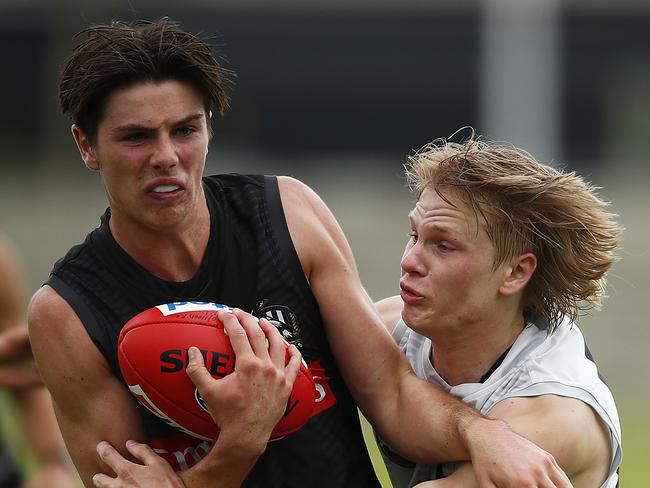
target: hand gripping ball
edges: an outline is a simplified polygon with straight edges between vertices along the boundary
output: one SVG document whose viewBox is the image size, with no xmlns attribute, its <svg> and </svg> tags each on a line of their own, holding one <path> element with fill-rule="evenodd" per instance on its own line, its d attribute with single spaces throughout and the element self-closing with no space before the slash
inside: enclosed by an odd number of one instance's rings
<svg viewBox="0 0 650 488">
<path fill-rule="evenodd" d="M 187 351 L 191 345 L 201 349 L 208 370 L 214 378 L 220 379 L 233 372 L 236 359 L 229 340 L 217 315 L 220 310 L 231 310 L 227 306 L 205 302 L 178 302 L 156 306 L 140 313 L 127 322 L 121 331 L 118 341 L 118 357 L 120 369 L 129 389 L 141 404 L 170 425 L 195 437 L 207 440 L 216 440 L 219 431 L 197 389 L 185 372 L 189 360 Z M 300 429 L 310 419 L 317 394 L 311 374 L 303 360 L 283 417 L 272 431 L 271 440 L 286 436 Z"/>
</svg>

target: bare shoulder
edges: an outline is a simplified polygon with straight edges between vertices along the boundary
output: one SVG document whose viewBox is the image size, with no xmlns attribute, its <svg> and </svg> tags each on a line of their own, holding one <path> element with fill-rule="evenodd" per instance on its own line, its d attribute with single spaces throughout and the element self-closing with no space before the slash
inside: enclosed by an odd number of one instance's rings
<svg viewBox="0 0 650 488">
<path fill-rule="evenodd" d="M 52 312 L 60 308 L 65 302 L 58 293 L 53 290 L 50 286 L 44 285 L 33 295 L 28 308 L 31 318 L 38 319 L 48 310 L 53 309 Z"/>
<path fill-rule="evenodd" d="M 400 319 L 403 306 L 401 296 L 397 295 L 395 296 L 388 297 L 379 301 L 375 302 L 375 306 L 385 326 L 389 332 L 393 331 L 397 323 Z"/>
<path fill-rule="evenodd" d="M 317 222 L 326 223 L 331 220 L 333 216 L 323 201 L 316 192 L 303 182 L 294 178 L 286 176 L 278 176 L 278 184 L 285 214 L 289 220 L 290 217 L 294 223 L 304 222 L 311 223 Z"/>
<path fill-rule="evenodd" d="M 81 324 L 75 313 L 66 301 L 53 289 L 49 285 L 44 285 L 35 293 L 30 302 L 28 308 L 28 321 L 30 332 L 30 336 L 35 340 L 46 340 L 51 336 L 55 336 L 62 333 L 69 329 L 76 329 L 77 321 L 81 327 Z"/>
<path fill-rule="evenodd" d="M 542 395 L 535 397 L 516 397 L 503 400 L 492 408 L 488 416 L 505 420 L 510 424 L 514 431 L 526 437 L 553 455 L 559 464 L 567 474 L 576 488 L 583 486 L 599 486 L 606 478 L 612 457 L 612 449 L 609 430 L 602 420 L 590 406 L 578 399 L 553 395 Z"/>
<path fill-rule="evenodd" d="M 317 193 L 304 183 L 294 178 L 283 176 L 278 177 L 279 189 L 288 228 L 306 276 L 310 278 L 315 266 L 334 262 L 347 263 L 349 267 L 354 267 L 351 249 L 335 217 Z"/>
<path fill-rule="evenodd" d="M 69 304 L 52 288 L 46 285 L 36 292 L 31 301 L 28 308 L 28 323 L 33 352 L 45 381 L 55 396 L 64 376 L 70 379 L 74 378 L 82 380 L 84 375 L 105 374 L 109 369 L 107 362 L 90 338 L 77 315 Z M 64 382 L 66 388 L 70 385 Z M 48 367 L 43 367 L 46 362 Z"/>
</svg>

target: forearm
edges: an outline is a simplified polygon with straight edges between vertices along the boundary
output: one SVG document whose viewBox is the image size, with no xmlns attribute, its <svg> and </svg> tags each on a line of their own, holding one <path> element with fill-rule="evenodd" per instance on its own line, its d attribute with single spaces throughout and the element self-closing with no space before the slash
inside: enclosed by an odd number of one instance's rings
<svg viewBox="0 0 650 488">
<path fill-rule="evenodd" d="M 328 327 L 328 336 L 337 361 L 348 386 L 361 411 L 391 447 L 413 461 L 431 463 L 469 459 L 469 434 L 475 423 L 487 422 L 474 410 L 460 401 L 424 380 L 417 378 L 405 357 L 398 348 L 376 314 L 372 302 L 359 285 L 349 296 L 348 316 L 357 317 L 354 329 L 337 315 L 337 307 L 322 306 L 321 311 Z M 330 288 L 329 282 L 321 281 L 323 287 Z M 323 294 L 329 297 L 333 295 L 326 290 Z"/>
<path fill-rule="evenodd" d="M 218 439 L 208 455 L 193 467 L 178 473 L 186 487 L 197 488 L 239 488 L 259 457 L 265 450 L 267 441 L 246 439 L 246 433 L 241 431 L 231 433 L 222 431 Z"/>
<path fill-rule="evenodd" d="M 40 465 L 57 464 L 68 467 L 69 459 L 53 410 L 49 393 L 44 387 L 39 387 L 15 391 L 15 397 L 19 405 L 23 432 L 30 449 Z"/>
<path fill-rule="evenodd" d="M 487 429 L 501 430 L 507 428 L 506 424 L 487 420 L 474 409 L 429 383 L 416 377 L 411 372 L 403 381 L 393 399 L 383 399 L 384 403 L 383 408 L 378 410 L 378 415 L 372 420 L 374 426 L 389 445 L 403 456 L 415 462 L 432 463 L 466 460 L 470 460 L 471 448 L 475 433 Z"/>
<path fill-rule="evenodd" d="M 352 394 L 363 413 L 391 447 L 413 461 L 431 463 L 469 459 L 471 436 L 474 426 L 488 422 L 475 410 L 428 382 L 416 377 L 410 365 L 376 315 L 372 303 L 360 286 L 350 296 L 348 315 L 358 317 L 354 330 L 329 311 L 329 307 L 320 308 L 328 326 L 328 336 L 339 365 Z"/>
</svg>

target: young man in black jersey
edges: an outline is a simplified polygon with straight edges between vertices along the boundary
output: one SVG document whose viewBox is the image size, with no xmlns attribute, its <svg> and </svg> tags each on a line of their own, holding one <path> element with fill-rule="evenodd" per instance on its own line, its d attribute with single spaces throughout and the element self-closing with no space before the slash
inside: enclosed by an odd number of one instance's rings
<svg viewBox="0 0 650 488">
<path fill-rule="evenodd" d="M 32 299 L 29 319 L 34 351 L 55 400 L 57 415 L 68 447 L 86 485 L 109 486 L 125 482 L 169 481 L 172 485 L 272 487 L 289 486 L 379 486 L 365 452 L 352 397 L 383 437 L 410 459 L 426 462 L 471 459 L 482 486 L 570 486 L 551 456 L 509 430 L 503 422 L 488 420 L 416 376 L 388 335 L 361 284 L 349 246 L 337 222 L 320 198 L 301 182 L 286 177 L 232 176 L 202 177 L 211 132 L 210 115 L 227 107 L 228 73 L 220 67 L 208 45 L 168 20 L 93 27 L 85 32 L 64 69 L 60 89 L 61 108 L 73 118 L 72 132 L 86 166 L 101 174 L 110 206 L 100 226 L 56 265 L 48 282 Z M 180 437 L 164 423 L 136 407 L 115 366 L 115 340 L 125 319 L 150 305 L 186 299 L 222 302 L 271 317 L 288 317 L 282 325 L 322 381 L 323 402 L 319 411 L 300 432 L 266 446 L 270 431 L 281 414 L 295 373 L 295 360 L 286 367 L 260 346 L 266 337 L 275 345 L 278 332 L 265 321 L 261 330 L 245 312 L 223 317 L 232 337 L 238 337 L 238 359 L 247 358 L 251 366 L 240 373 L 236 392 L 209 380 L 194 357 L 189 372 L 203 390 L 222 432 L 214 446 Z M 139 444 L 126 444 L 127 439 L 149 443 L 170 462 L 178 461 L 179 477 Z M 145 466 L 127 463 L 120 456 L 139 455 Z M 112 479 L 112 466 L 122 478 Z M 271 381 L 259 381 L 270 372 Z"/>
</svg>

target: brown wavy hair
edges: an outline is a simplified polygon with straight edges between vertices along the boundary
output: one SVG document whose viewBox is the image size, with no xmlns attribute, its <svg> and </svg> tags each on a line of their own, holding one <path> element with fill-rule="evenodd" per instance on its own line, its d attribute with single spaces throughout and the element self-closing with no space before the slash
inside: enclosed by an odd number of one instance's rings
<svg viewBox="0 0 650 488">
<path fill-rule="evenodd" d="M 541 163 L 528 153 L 509 144 L 485 141 L 473 134 L 463 143 L 455 143 L 442 138 L 426 145 L 409 157 L 405 167 L 408 183 L 418 196 L 427 188 L 433 188 L 447 203 L 450 191 L 474 210 L 477 219 L 481 219 L 495 249 L 495 268 L 521 253 L 530 252 L 536 255 L 538 262 L 537 269 L 524 290 L 523 301 L 524 312 L 540 315 L 547 321 L 550 333 L 567 317 L 575 322 L 582 311 L 600 307 L 605 294 L 605 275 L 617 259 L 615 254 L 622 231 L 614 214 L 607 211 L 608 204 L 597 195 L 597 190 L 574 172 L 566 172 Z"/>
<path fill-rule="evenodd" d="M 139 20 L 129 22 L 115 21 L 108 25 L 96 25 L 83 30 L 76 35 L 77 43 L 62 70 L 59 88 L 59 101 L 63 113 L 68 115 L 86 134 L 92 143 L 96 141 L 97 128 L 107 99 L 115 90 L 143 81 L 159 82 L 169 80 L 177 80 L 191 83 L 202 95 L 207 116 L 213 109 L 223 114 L 229 104 L 228 91 L 235 73 L 222 67 L 220 59 L 206 39 L 183 30 L 178 23 L 166 17 L 154 22 Z"/>
</svg>

